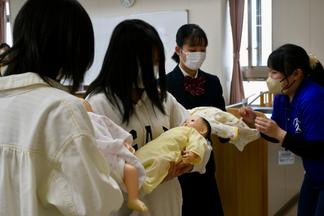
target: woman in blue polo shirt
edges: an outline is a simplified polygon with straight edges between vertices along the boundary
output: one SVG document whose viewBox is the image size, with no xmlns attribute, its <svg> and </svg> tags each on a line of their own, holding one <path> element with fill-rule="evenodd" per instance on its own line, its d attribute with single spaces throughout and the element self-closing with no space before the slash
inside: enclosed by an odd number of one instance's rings
<svg viewBox="0 0 324 216">
<path fill-rule="evenodd" d="M 309 56 L 303 48 L 292 44 L 286 44 L 272 52 L 268 59 L 268 66 L 270 70 L 267 82 L 270 92 L 277 94 L 274 101 L 273 111 L 271 119 L 256 117 L 254 112 L 248 108 L 242 108 L 240 112 L 243 118 L 250 126 L 252 125 L 262 133 L 263 137 L 271 141 L 277 140 L 282 146 L 298 155 L 302 157 L 305 171 L 305 177 L 301 188 L 298 209 L 298 216 L 311 215 L 320 216 L 324 215 L 324 111 L 324 70 L 322 65 L 316 58 Z"/>
</svg>

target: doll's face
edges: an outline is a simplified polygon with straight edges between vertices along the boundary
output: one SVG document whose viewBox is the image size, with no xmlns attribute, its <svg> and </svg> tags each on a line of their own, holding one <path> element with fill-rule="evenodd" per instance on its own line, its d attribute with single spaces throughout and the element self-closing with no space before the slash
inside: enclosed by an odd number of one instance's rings
<svg viewBox="0 0 324 216">
<path fill-rule="evenodd" d="M 186 121 L 184 124 L 184 126 L 190 127 L 196 129 L 201 135 L 205 136 L 208 130 L 208 129 L 204 122 L 202 118 L 198 116 L 190 116 Z"/>
</svg>

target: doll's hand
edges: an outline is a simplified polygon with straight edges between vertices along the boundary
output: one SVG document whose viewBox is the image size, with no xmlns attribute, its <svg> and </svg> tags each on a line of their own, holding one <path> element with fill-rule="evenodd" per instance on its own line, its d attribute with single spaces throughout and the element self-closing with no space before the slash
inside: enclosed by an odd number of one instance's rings
<svg viewBox="0 0 324 216">
<path fill-rule="evenodd" d="M 251 107 L 244 107 L 246 106 L 239 108 L 239 112 L 243 120 L 249 127 L 253 128 L 256 126 L 254 126 L 256 115 L 256 114 Z"/>
<path fill-rule="evenodd" d="M 134 154 L 135 152 L 135 150 L 129 143 L 125 142 L 124 141 L 124 146 L 132 153 Z"/>
<path fill-rule="evenodd" d="M 278 126 L 276 122 L 271 119 L 266 118 L 262 117 L 256 117 L 255 122 L 255 127 L 257 130 L 270 137 L 276 138 L 280 142 L 282 142 L 286 134 L 286 131 L 285 131 Z"/>
</svg>

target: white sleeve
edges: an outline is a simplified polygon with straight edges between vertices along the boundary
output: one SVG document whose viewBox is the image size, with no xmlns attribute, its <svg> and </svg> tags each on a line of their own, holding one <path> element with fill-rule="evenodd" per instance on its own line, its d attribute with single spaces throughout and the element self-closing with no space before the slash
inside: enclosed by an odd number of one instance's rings
<svg viewBox="0 0 324 216">
<path fill-rule="evenodd" d="M 65 144 L 55 158 L 55 166 L 57 167 L 54 172 L 50 175 L 48 192 L 46 196 L 49 203 L 57 207 L 63 215 L 109 215 L 111 212 L 119 209 L 123 201 L 122 194 L 117 184 L 109 175 L 109 169 L 105 161 L 94 144 L 94 139 L 84 134 L 80 134 L 73 137 L 70 141 Z"/>
<path fill-rule="evenodd" d="M 114 140 L 115 139 L 122 139 L 127 142 L 127 143 L 131 145 L 133 142 L 133 140 L 132 135 L 125 130 L 114 122 L 108 118 L 105 118 L 106 124 L 106 125 L 110 126 L 108 128 Z"/>
<path fill-rule="evenodd" d="M 167 98 L 166 107 L 169 108 L 170 120 L 170 127 L 172 128 L 174 127 L 181 126 L 189 116 L 189 111 L 184 108 L 169 92 L 167 95 Z"/>
<path fill-rule="evenodd" d="M 198 172 L 202 174 L 204 174 L 206 171 L 205 166 L 207 165 L 207 161 L 208 162 L 211 155 L 212 147 L 209 142 L 208 140 L 208 148 L 207 148 L 203 157 L 202 163 L 201 163 L 194 165 L 194 166 L 191 172 Z"/>
<path fill-rule="evenodd" d="M 86 98 L 87 102 L 88 101 L 92 108 L 94 112 L 94 113 L 106 116 L 111 120 L 118 125 L 120 125 L 122 117 L 121 114 L 117 108 L 109 102 L 104 93 L 99 93 L 97 94 L 96 94 Z"/>
<path fill-rule="evenodd" d="M 100 138 L 105 137 L 105 140 L 113 141 L 114 140 L 123 140 L 122 144 L 125 140 L 127 143 L 132 144 L 133 140 L 131 134 L 115 123 L 105 115 L 101 115 L 90 112 L 88 112 L 90 119 L 95 130 L 95 133 L 96 139 Z"/>
</svg>

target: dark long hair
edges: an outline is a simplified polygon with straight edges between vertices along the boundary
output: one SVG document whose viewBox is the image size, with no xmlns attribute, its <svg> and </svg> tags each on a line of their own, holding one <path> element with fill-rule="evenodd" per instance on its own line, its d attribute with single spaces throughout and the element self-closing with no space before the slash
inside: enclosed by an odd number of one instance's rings
<svg viewBox="0 0 324 216">
<path fill-rule="evenodd" d="M 198 25 L 194 24 L 185 24 L 178 29 L 176 36 L 176 42 L 177 46 L 182 47 L 183 47 L 183 45 L 187 43 L 192 46 L 198 45 L 207 46 L 208 44 L 208 40 L 206 35 L 204 31 Z M 178 53 L 174 53 L 172 57 L 172 59 L 178 63 L 179 63 L 180 60 L 178 55 L 176 54 Z"/>
<path fill-rule="evenodd" d="M 132 97 L 134 90 L 140 95 L 140 89 L 137 83 L 138 76 L 141 76 L 145 90 L 153 106 L 155 106 L 163 113 L 165 113 L 163 103 L 166 97 L 165 59 L 164 48 L 157 31 L 149 24 L 141 20 L 134 19 L 123 21 L 116 26 L 112 34 L 108 48 L 104 58 L 102 67 L 98 76 L 90 85 L 85 96 L 96 94 L 102 92 L 106 95 L 107 99 L 116 107 L 123 116 L 123 122 L 127 122 L 133 112 L 134 108 Z M 153 56 L 157 56 L 159 64 L 159 81 L 155 80 L 153 68 Z M 122 106 L 120 106 L 120 101 Z"/>
<path fill-rule="evenodd" d="M 316 82 L 323 86 L 324 84 L 324 70 L 322 64 L 318 61 L 313 68 L 310 65 L 310 60 L 309 56 L 305 50 L 301 47 L 293 44 L 285 44 L 272 52 L 269 57 L 267 64 L 269 68 L 273 69 L 282 73 L 287 77 L 293 73 L 297 69 L 301 69 L 303 72 L 305 77 L 309 76 L 311 78 Z"/>
<path fill-rule="evenodd" d="M 8 65 L 5 75 L 20 74 L 27 72 L 36 72 L 44 81 L 48 82 L 50 78 L 55 80 L 68 79 L 72 82 L 71 92 L 76 91 L 82 82 L 86 71 L 92 64 L 94 56 L 94 35 L 91 21 L 87 13 L 81 5 L 75 0 L 28 0 L 19 12 L 15 20 L 13 32 L 13 46 L 6 52 L 0 55 L 0 59 L 6 59 L 5 56 L 9 55 L 9 61 L 3 63 Z"/>
<path fill-rule="evenodd" d="M 0 66 L 3 66 L 8 64 L 9 57 L 8 59 L 8 53 L 10 49 L 10 47 L 7 43 L 4 43 L 0 44 L 0 52 L 1 50 L 0 59 Z M 1 77 L 1 73 L 0 75 Z"/>
</svg>

